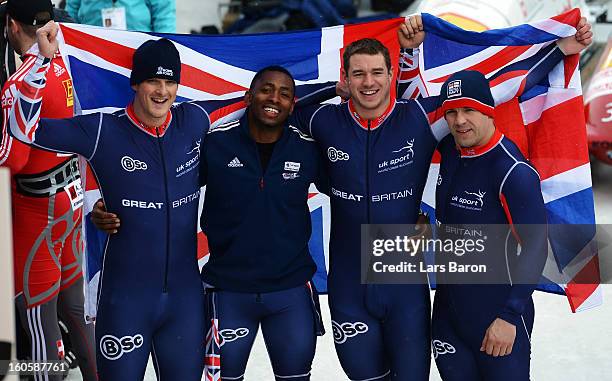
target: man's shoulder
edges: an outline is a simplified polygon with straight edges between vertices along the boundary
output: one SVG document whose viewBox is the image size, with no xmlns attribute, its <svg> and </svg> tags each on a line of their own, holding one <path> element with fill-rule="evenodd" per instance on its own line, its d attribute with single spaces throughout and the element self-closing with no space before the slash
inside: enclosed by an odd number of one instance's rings
<svg viewBox="0 0 612 381">
<path fill-rule="evenodd" d="M 315 140 L 309 135 L 303 132 L 299 129 L 291 125 L 288 126 L 288 131 L 290 135 L 290 138 L 295 140 L 301 143 L 306 144 L 314 145 L 315 144 Z"/>
<path fill-rule="evenodd" d="M 24 57 L 24 60 L 21 65 L 17 68 L 15 72 L 9 76 L 3 87 L 3 90 L 16 83 L 22 82 L 27 72 L 35 63 L 36 57 L 28 55 L 29 56 Z"/>
<path fill-rule="evenodd" d="M 539 178 L 539 174 L 536 169 L 528 159 L 523 154 L 515 143 L 511 139 L 504 137 L 499 144 L 496 157 L 491 163 L 495 166 L 495 170 L 506 178 L 513 172 L 520 173 L 520 177 L 529 176 L 533 175 Z"/>
<path fill-rule="evenodd" d="M 214 138 L 219 137 L 219 138 L 227 136 L 238 131 L 241 124 L 241 119 L 236 119 L 215 126 L 210 129 L 207 133 L 207 138 Z"/>
<path fill-rule="evenodd" d="M 316 118 L 319 119 L 322 117 L 327 118 L 339 112 L 341 112 L 346 108 L 346 101 L 338 104 L 331 103 L 317 104 L 305 107 L 304 107 L 297 112 L 310 115 L 312 120 Z"/>
</svg>

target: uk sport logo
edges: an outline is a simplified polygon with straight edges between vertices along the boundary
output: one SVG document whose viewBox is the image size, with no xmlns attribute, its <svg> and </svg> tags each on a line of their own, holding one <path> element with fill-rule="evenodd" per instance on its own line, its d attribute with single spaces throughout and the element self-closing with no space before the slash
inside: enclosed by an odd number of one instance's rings
<svg viewBox="0 0 612 381">
<path fill-rule="evenodd" d="M 145 162 L 135 159 L 132 158 L 128 156 L 123 156 L 121 159 L 121 165 L 124 170 L 128 172 L 133 172 L 137 170 L 143 170 L 143 171 L 147 170 L 148 166 Z"/>
<path fill-rule="evenodd" d="M 198 139 L 198 140 L 194 142 L 193 148 L 189 151 L 188 150 L 187 155 L 189 155 L 195 152 L 197 152 L 198 155 L 200 155 L 200 151 L 201 139 Z"/>
<path fill-rule="evenodd" d="M 475 203 L 476 201 L 476 205 L 481 207 L 484 205 L 483 198 L 485 195 L 487 193 L 480 190 L 477 191 L 479 192 L 473 192 L 463 191 L 468 195 L 470 195 L 475 197 L 476 198 Z"/>
<path fill-rule="evenodd" d="M 348 339 L 357 335 L 362 334 L 367 332 L 369 328 L 365 323 L 361 322 L 356 322 L 352 323 L 350 322 L 338 323 L 332 320 L 332 327 L 334 340 L 336 344 L 340 344 L 344 343 Z"/>
<path fill-rule="evenodd" d="M 344 161 L 348 161 L 350 157 L 349 158 L 349 154 L 342 151 L 333 147 L 329 147 L 327 151 L 328 157 L 331 162 Z"/>
<path fill-rule="evenodd" d="M 243 328 L 231 329 L 224 329 L 219 331 L 219 334 L 222 339 L 220 345 L 222 346 L 226 343 L 234 341 L 247 336 L 250 332 L 248 328 L 242 327 Z"/>
<path fill-rule="evenodd" d="M 432 341 L 432 350 L 434 359 L 437 359 L 438 355 L 452 354 L 456 353 L 456 349 L 449 343 L 448 343 L 437 339 Z"/>
<path fill-rule="evenodd" d="M 99 347 L 102 354 L 105 358 L 112 361 L 121 358 L 125 354 L 130 352 L 142 346 L 144 340 L 142 334 L 137 334 L 133 336 L 126 335 L 120 338 L 112 335 L 106 335 L 101 338 Z"/>
</svg>

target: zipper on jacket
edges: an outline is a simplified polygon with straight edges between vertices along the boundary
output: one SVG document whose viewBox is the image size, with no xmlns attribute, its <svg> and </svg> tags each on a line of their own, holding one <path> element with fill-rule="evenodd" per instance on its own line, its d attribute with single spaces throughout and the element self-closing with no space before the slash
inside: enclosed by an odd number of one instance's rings
<svg viewBox="0 0 612 381">
<path fill-rule="evenodd" d="M 163 293 L 167 293 L 168 275 L 170 248 L 170 206 L 168 190 L 168 181 L 166 169 L 165 164 L 164 154 L 162 146 L 162 137 L 160 137 L 158 128 L 156 128 L 156 132 L 158 144 L 160 151 L 163 172 L 166 206 L 166 253 L 164 275 L 163 289 Z"/>
<path fill-rule="evenodd" d="M 259 152 L 259 147 L 256 141 L 252 138 L 249 138 L 252 140 L 255 147 L 256 154 L 258 166 L 260 171 L 259 186 L 260 191 L 263 191 L 265 185 L 264 178 L 265 174 L 263 168 L 261 164 L 261 160 Z M 271 157 L 270 160 L 271 162 Z"/>
<path fill-rule="evenodd" d="M 371 120 L 368 120 L 368 127 L 366 141 L 365 165 L 366 167 L 366 216 L 367 218 L 366 223 L 370 225 L 370 195 L 369 172 L 369 150 L 370 146 L 369 144 L 371 129 Z"/>
</svg>

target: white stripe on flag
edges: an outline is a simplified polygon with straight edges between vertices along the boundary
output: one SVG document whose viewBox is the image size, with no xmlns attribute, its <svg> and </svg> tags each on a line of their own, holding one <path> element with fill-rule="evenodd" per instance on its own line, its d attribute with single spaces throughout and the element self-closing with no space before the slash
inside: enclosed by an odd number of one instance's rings
<svg viewBox="0 0 612 381">
<path fill-rule="evenodd" d="M 603 305 L 603 300 L 602 287 L 600 283 L 593 293 L 589 295 L 587 299 L 578 307 L 576 308 L 576 312 L 580 312 L 588 310 Z"/>
<path fill-rule="evenodd" d="M 439 142 L 447 135 L 449 134 L 449 130 L 448 125 L 445 119 L 441 117 L 431 124 L 432 133 L 434 134 L 435 139 Z"/>
<path fill-rule="evenodd" d="M 116 41 L 121 41 L 120 45 L 121 45 L 135 49 L 148 40 L 156 40 L 162 37 L 155 36 L 142 32 L 132 32 L 126 33 L 126 31 L 106 28 L 102 27 L 81 24 L 65 23 L 61 23 L 62 25 L 86 34 L 108 41 L 116 43 Z"/>
<path fill-rule="evenodd" d="M 544 202 L 547 203 L 557 200 L 561 198 L 592 187 L 590 165 L 591 164 L 587 163 L 580 166 L 551 177 L 542 181 L 541 186 Z"/>
<path fill-rule="evenodd" d="M 495 86 L 491 88 L 491 92 L 493 96 L 496 106 L 504 103 L 514 98 L 518 91 L 525 76 L 517 76 L 519 77 L 510 78 Z"/>
<path fill-rule="evenodd" d="M 440 163 L 432 163 L 429 169 L 428 176 L 421 201 L 435 209 L 436 204 L 435 202 L 436 186 L 440 167 Z"/>
<path fill-rule="evenodd" d="M 569 89 L 549 88 L 548 93 L 542 94 L 528 100 L 521 102 L 520 105 L 524 124 L 527 125 L 535 122 L 539 120 L 543 112 L 562 103 L 581 96 L 581 89 Z"/>
<path fill-rule="evenodd" d="M 482 51 L 468 56 L 462 59 L 457 60 L 444 65 L 432 68 L 426 68 L 426 66 L 420 66 L 425 69 L 424 72 L 425 81 L 429 82 L 432 80 L 443 77 L 478 64 L 486 60 L 503 50 L 507 46 L 493 46 Z M 425 54 L 421 54 L 423 57 Z"/>
<path fill-rule="evenodd" d="M 576 29 L 572 26 L 552 19 L 547 19 L 539 21 L 528 24 L 535 28 L 557 36 L 564 37 L 572 36 L 576 33 Z"/>
<path fill-rule="evenodd" d="M 81 61 L 105 70 L 111 71 L 120 74 L 129 78 L 132 71 L 123 67 L 109 62 L 92 53 L 85 50 L 80 49 L 72 45 L 66 44 L 66 51 L 62 53 L 69 55 Z"/>
<path fill-rule="evenodd" d="M 336 26 L 334 27 L 330 27 L 322 28 L 321 33 L 321 53 L 317 56 L 319 75 L 318 81 L 324 82 L 327 81 L 340 81 L 340 71 L 341 63 L 340 50 L 343 46 L 344 28 L 343 26 Z"/>
</svg>

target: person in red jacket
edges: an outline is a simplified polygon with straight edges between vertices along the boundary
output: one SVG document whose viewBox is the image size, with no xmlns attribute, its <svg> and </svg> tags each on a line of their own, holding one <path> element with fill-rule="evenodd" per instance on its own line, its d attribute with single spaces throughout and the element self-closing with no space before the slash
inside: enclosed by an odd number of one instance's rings
<svg viewBox="0 0 612 381">
<path fill-rule="evenodd" d="M 58 323 L 58 313 L 69 328 L 70 336 L 84 380 L 97 380 L 92 324 L 86 324 L 83 311 L 84 299 L 83 291 L 81 223 L 83 198 L 78 159 L 75 155 L 53 153 L 29 147 L 8 135 L 8 114 L 17 92 L 22 85 L 24 75 L 34 63 L 38 52 L 36 41 L 36 30 L 53 18 L 53 6 L 50 0 L 9 0 L 7 4 L 7 28 L 9 41 L 24 63 L 7 81 L 2 90 L 2 102 L 3 120 L 0 138 L 0 165 L 11 169 L 12 189 L 15 294 L 15 301 L 23 327 L 28 333 L 31 343 L 31 361 L 42 362 L 64 359 L 64 347 Z M 61 56 L 57 53 L 52 62 L 52 71 L 47 86 L 42 90 L 45 101 L 40 114 L 49 118 L 64 118 L 73 116 L 74 103 L 72 82 Z M 53 376 L 42 372 L 39 379 L 59 379 L 59 375 Z"/>
</svg>

